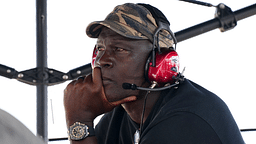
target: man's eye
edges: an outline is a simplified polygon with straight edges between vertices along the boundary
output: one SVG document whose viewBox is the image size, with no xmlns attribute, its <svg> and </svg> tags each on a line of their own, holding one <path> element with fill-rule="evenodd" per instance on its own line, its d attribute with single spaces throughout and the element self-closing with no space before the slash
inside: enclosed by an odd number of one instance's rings
<svg viewBox="0 0 256 144">
<path fill-rule="evenodd" d="M 101 47 L 98 47 L 97 50 L 100 51 L 104 51 L 105 49 Z"/>
<path fill-rule="evenodd" d="M 122 48 L 116 47 L 116 51 L 117 51 L 121 52 L 125 50 Z"/>
</svg>

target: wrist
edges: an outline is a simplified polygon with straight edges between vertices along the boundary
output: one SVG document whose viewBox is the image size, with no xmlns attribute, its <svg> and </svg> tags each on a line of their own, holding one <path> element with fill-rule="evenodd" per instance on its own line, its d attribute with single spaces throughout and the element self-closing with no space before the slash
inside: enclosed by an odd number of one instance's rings
<svg viewBox="0 0 256 144">
<path fill-rule="evenodd" d="M 68 128 L 75 123 L 78 122 L 85 124 L 89 126 L 94 127 L 94 125 L 93 121 L 81 120 L 82 119 L 78 120 L 79 119 L 75 120 L 67 120 L 67 126 Z"/>
<path fill-rule="evenodd" d="M 91 118 L 88 116 L 84 114 L 85 115 L 70 115 L 66 114 L 66 123 L 68 127 L 75 123 L 76 122 L 80 122 L 90 126 L 94 126 L 93 122 L 94 120 L 95 119 Z"/>
<path fill-rule="evenodd" d="M 84 140 L 85 138 L 95 136 L 95 134 L 93 126 L 90 126 L 84 123 L 78 122 L 76 122 L 72 124 L 68 129 L 68 134 L 69 140 L 80 141 L 80 140 Z"/>
</svg>

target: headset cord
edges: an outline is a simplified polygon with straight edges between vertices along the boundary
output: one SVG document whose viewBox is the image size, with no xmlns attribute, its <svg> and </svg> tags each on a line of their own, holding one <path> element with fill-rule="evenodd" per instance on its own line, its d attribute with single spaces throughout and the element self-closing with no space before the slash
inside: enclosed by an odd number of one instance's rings
<svg viewBox="0 0 256 144">
<path fill-rule="evenodd" d="M 145 99 L 144 100 L 142 112 L 140 125 L 139 129 L 139 133 L 137 130 L 134 137 L 134 141 L 136 141 L 133 143 L 138 144 L 139 143 L 141 134 L 142 134 L 143 128 L 143 123 L 145 112 L 147 99 L 148 95 L 148 94 L 152 91 L 148 90 L 145 96 Z M 157 84 L 157 82 L 152 82 L 151 86 L 148 88 L 153 89 Z"/>
<path fill-rule="evenodd" d="M 145 111 L 147 98 L 149 93 L 152 91 L 148 90 L 145 96 L 143 107 L 141 118 L 140 129 L 140 135 L 138 136 L 141 136 L 143 127 L 143 122 Z M 148 88 L 153 89 L 156 85 L 157 87 L 158 83 L 154 81 L 153 81 L 150 87 Z"/>
<path fill-rule="evenodd" d="M 149 93 L 151 92 L 149 91 L 148 90 L 145 96 L 143 107 L 141 118 L 140 129 L 140 136 L 141 136 L 143 129 L 143 122 L 145 111 L 147 98 Z"/>
<path fill-rule="evenodd" d="M 134 135 L 134 144 L 139 144 L 141 133 L 142 135 L 143 127 L 143 120 L 145 112 L 146 103 L 148 94 L 151 92 L 149 91 L 148 90 L 145 96 L 143 107 L 141 116 L 141 120 L 140 124 L 139 129 L 137 129 Z"/>
<path fill-rule="evenodd" d="M 134 136 L 134 144 L 139 144 L 140 138 L 142 134 L 143 128 L 143 121 L 145 113 L 146 103 L 148 95 L 148 94 L 152 91 L 148 90 L 145 96 L 143 107 L 141 118 L 140 126 L 139 127 L 139 132 L 137 129 Z M 184 81 L 184 77 L 183 75 L 185 68 L 182 73 L 183 74 L 179 74 L 177 79 L 175 83 L 175 84 L 169 86 L 168 88 L 174 87 L 175 86 L 179 84 L 179 81 Z M 155 82 L 154 81 L 150 87 L 150 89 L 152 89 L 158 84 Z"/>
</svg>

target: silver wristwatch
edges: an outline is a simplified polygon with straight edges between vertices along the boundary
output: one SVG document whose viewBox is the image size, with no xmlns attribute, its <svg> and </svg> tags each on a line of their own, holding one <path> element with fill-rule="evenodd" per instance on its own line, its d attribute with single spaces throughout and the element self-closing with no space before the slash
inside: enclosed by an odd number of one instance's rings
<svg viewBox="0 0 256 144">
<path fill-rule="evenodd" d="M 85 138 L 90 136 L 94 136 L 95 134 L 93 127 L 89 126 L 79 122 L 75 122 L 74 124 L 69 127 L 68 136 L 70 141 L 71 140 L 80 140 L 85 139 Z"/>
</svg>

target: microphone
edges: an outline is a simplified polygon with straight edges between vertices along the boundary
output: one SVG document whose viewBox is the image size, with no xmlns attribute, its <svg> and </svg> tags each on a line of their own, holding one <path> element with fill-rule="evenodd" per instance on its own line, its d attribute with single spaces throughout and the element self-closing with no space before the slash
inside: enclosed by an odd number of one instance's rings
<svg viewBox="0 0 256 144">
<path fill-rule="evenodd" d="M 185 70 L 185 67 L 182 72 L 183 73 L 179 73 L 176 77 L 174 76 L 173 75 L 173 79 L 176 80 L 174 84 L 166 86 L 159 88 L 154 88 L 158 83 L 155 81 L 153 81 L 151 86 L 148 88 L 139 87 L 135 84 L 125 83 L 122 84 L 122 88 L 125 89 L 139 90 L 150 91 L 161 91 L 167 89 L 168 89 L 177 85 L 181 83 L 180 82 L 182 83 L 184 80 L 184 76 L 183 74 Z"/>
<path fill-rule="evenodd" d="M 174 84 L 159 88 L 152 88 L 154 87 L 155 87 L 157 83 L 153 83 L 151 87 L 151 88 L 147 88 L 139 87 L 135 84 L 125 83 L 122 84 L 123 89 L 139 90 L 150 91 L 161 91 L 175 86 L 179 84 L 179 83 L 177 80 Z"/>
<path fill-rule="evenodd" d="M 123 89 L 128 89 L 137 90 L 137 86 L 134 84 L 127 83 L 123 83 L 122 85 Z"/>
</svg>

